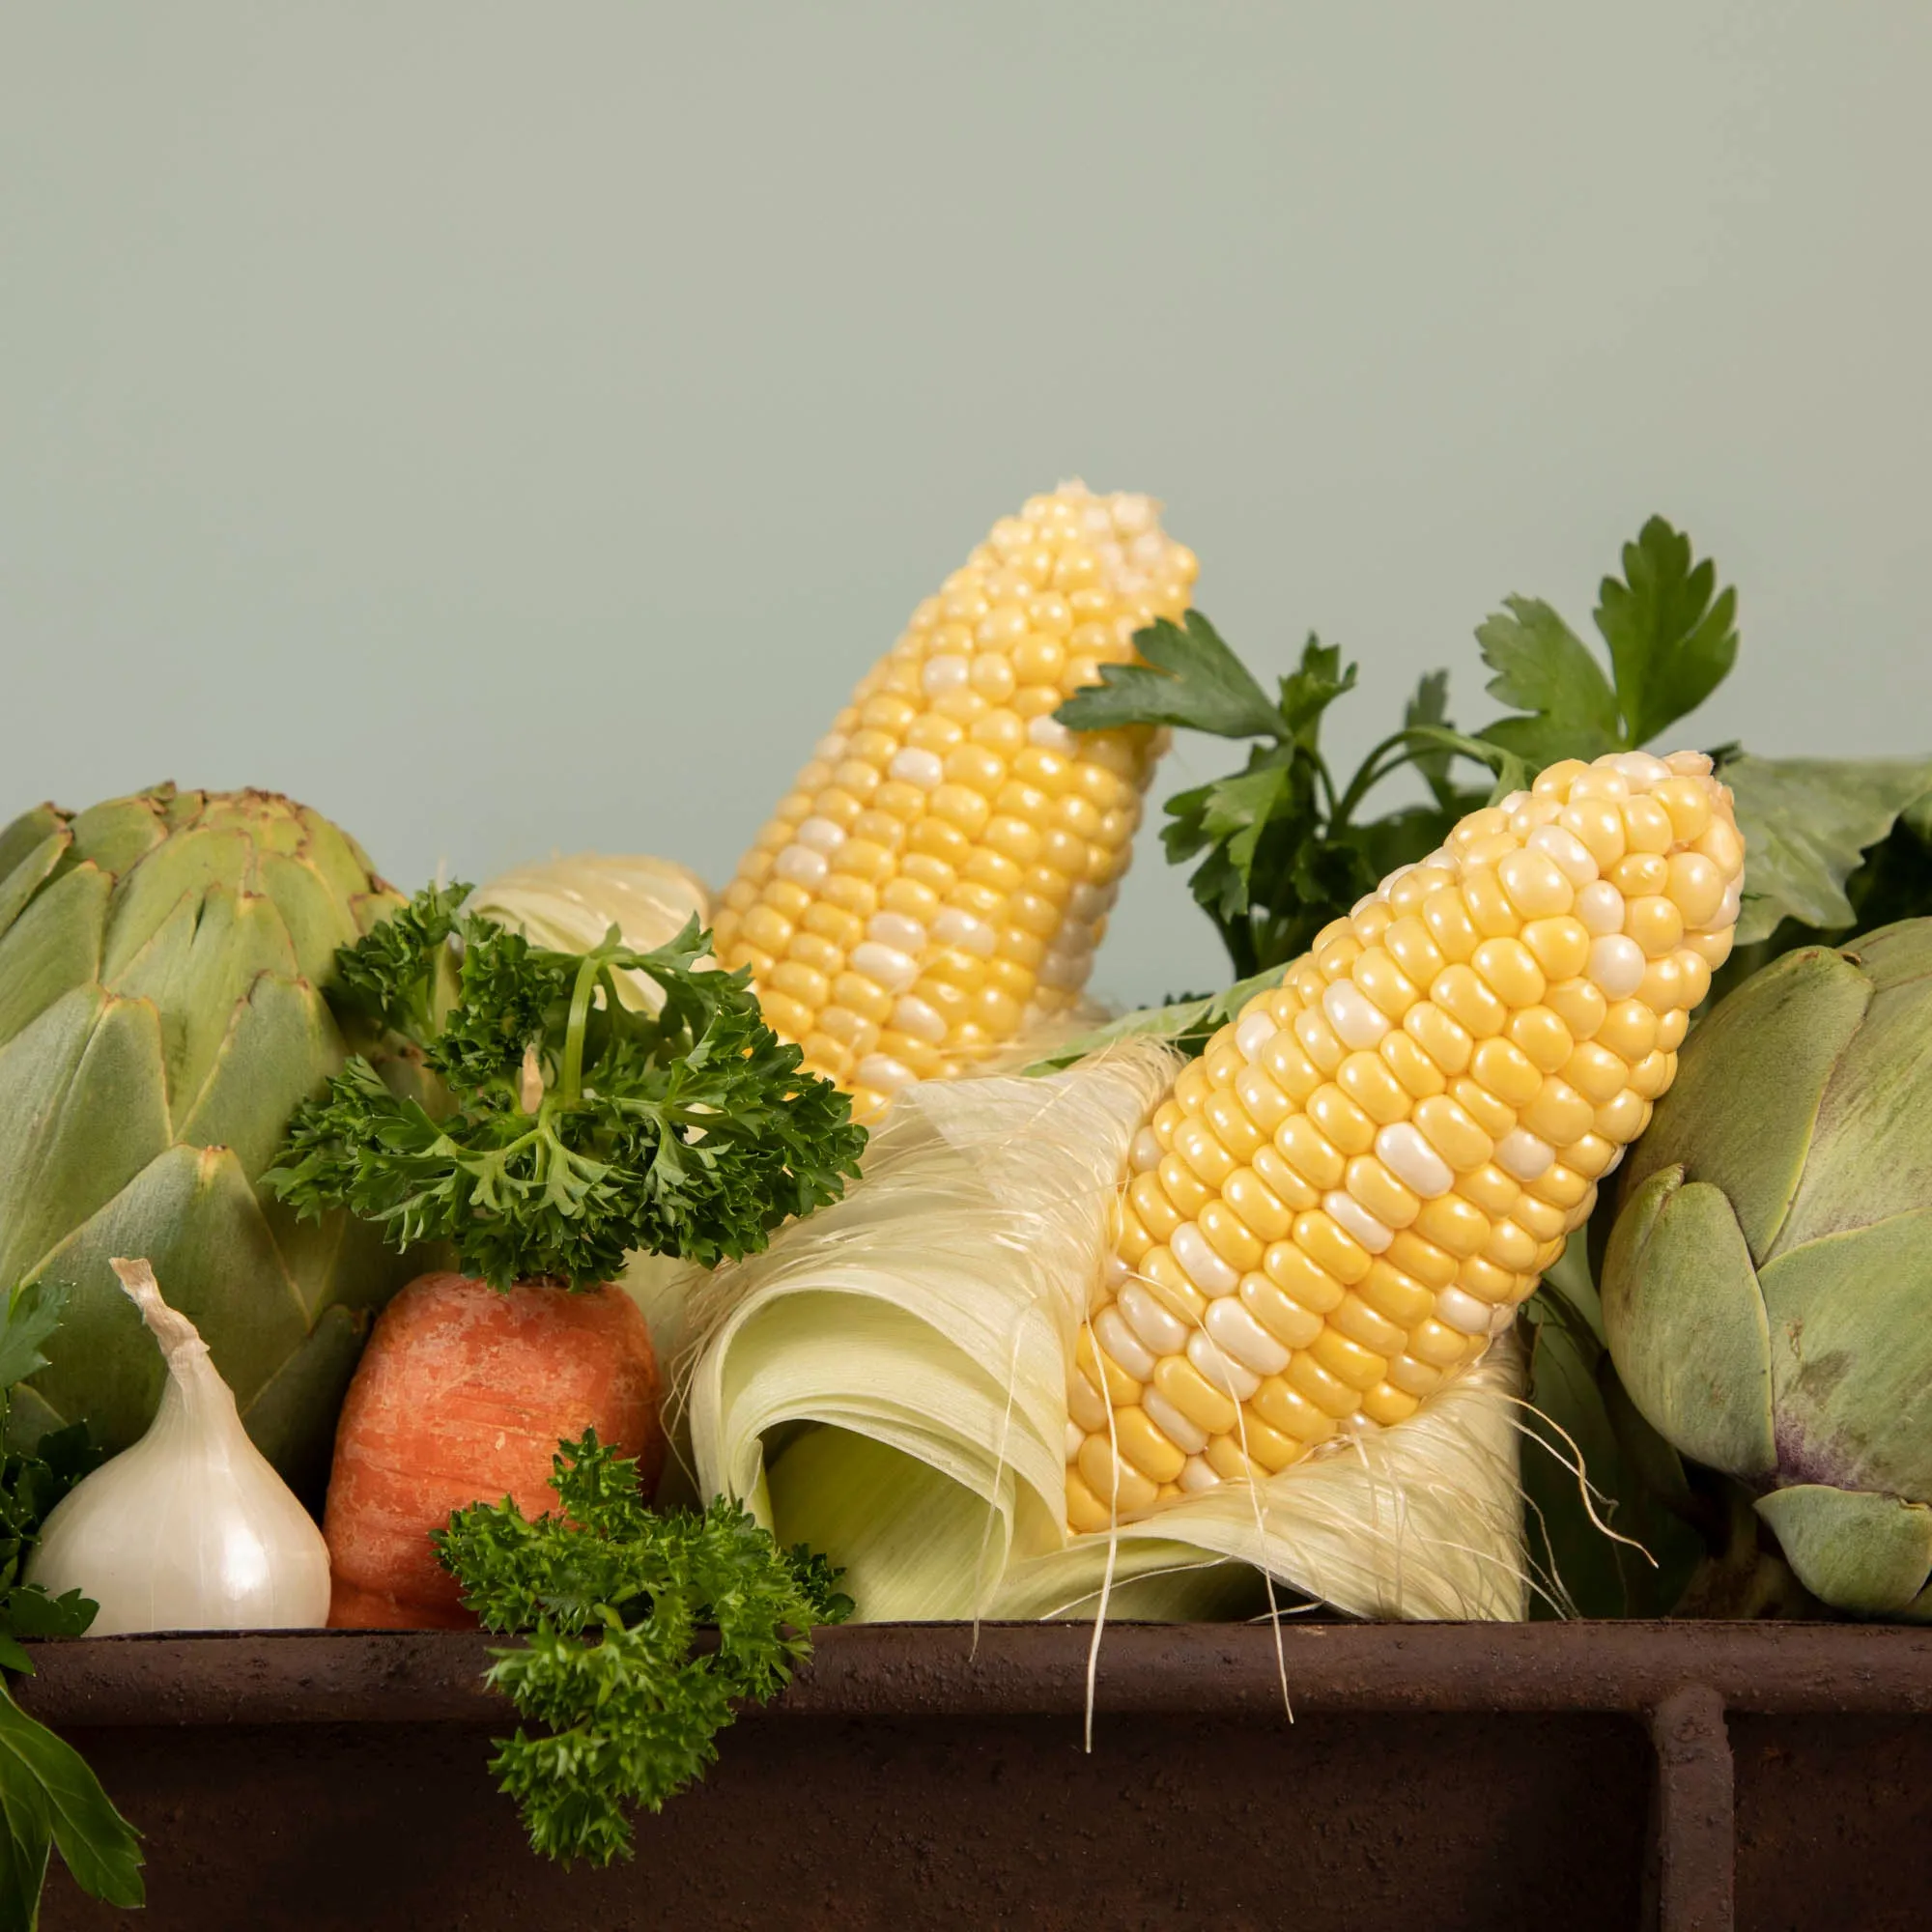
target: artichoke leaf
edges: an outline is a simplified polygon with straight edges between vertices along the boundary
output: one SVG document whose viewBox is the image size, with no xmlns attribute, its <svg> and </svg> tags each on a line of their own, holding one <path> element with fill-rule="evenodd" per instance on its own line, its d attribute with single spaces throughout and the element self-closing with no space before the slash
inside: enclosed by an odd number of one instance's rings
<svg viewBox="0 0 1932 1932">
<path fill-rule="evenodd" d="M 258 977 L 242 1001 L 225 1013 L 228 1023 L 177 1133 L 193 1145 L 231 1147 L 251 1181 L 275 1159 L 294 1108 L 322 1090 L 324 1076 L 340 1068 L 343 1061 L 340 1039 L 322 998 L 306 982 L 265 974 Z"/>
<path fill-rule="evenodd" d="M 8 930 L 45 881 L 54 871 L 71 845 L 72 835 L 63 828 L 51 834 L 0 877 L 0 934 Z"/>
<path fill-rule="evenodd" d="M 1746 1480 L 1769 1477 L 1778 1461 L 1773 1430 L 1771 1337 L 1755 1270 L 1729 1202 L 1717 1186 L 1684 1180 L 1681 1167 L 1655 1174 L 1627 1204 L 1610 1237 L 1601 1288 L 1606 1340 L 1624 1388 L 1642 1416 L 1685 1455 Z"/>
<path fill-rule="evenodd" d="M 72 867 L 41 891 L 0 939 L 0 1045 L 4 1045 L 64 995 L 93 980 L 98 972 L 110 881 L 91 861 Z"/>
<path fill-rule="evenodd" d="M 1885 838 L 1900 814 L 1932 789 L 1932 762 L 1909 759 L 1819 760 L 1764 758 L 1744 754 L 1726 763 L 1720 775 L 1733 790 L 1738 823 L 1746 840 L 1747 862 L 1744 901 L 1734 940 L 1741 949 L 1765 940 L 1786 917 L 1828 932 L 1852 927 L 1857 917 L 1843 888 L 1867 848 Z"/>
<path fill-rule="evenodd" d="M 184 903 L 197 919 L 201 901 L 222 888 L 234 895 L 247 882 L 257 854 L 248 835 L 240 828 L 203 825 L 177 833 L 119 881 L 111 903 L 109 939 L 101 975 L 108 985 L 117 985 L 167 923 L 179 919 Z"/>
<path fill-rule="evenodd" d="M 310 866 L 281 853 L 264 853 L 258 863 L 258 888 L 272 904 L 288 935 L 297 973 L 317 987 L 328 984 L 333 979 L 335 951 L 360 938 L 349 901 Z"/>
<path fill-rule="evenodd" d="M 1760 1271 L 1759 1288 L 1768 1317 L 1780 1469 L 1787 1480 L 1932 1498 L 1932 1206 L 1783 1252 Z"/>
<path fill-rule="evenodd" d="M 68 824 L 67 816 L 49 804 L 42 804 L 29 810 L 0 830 L 0 879 L 5 879 L 24 859 L 49 837 L 63 830 Z"/>
<path fill-rule="evenodd" d="M 92 860 L 107 874 L 118 877 L 161 842 L 168 833 L 163 811 L 181 796 L 170 785 L 152 793 L 106 802 L 79 812 L 71 821 L 76 860 Z"/>
<path fill-rule="evenodd" d="M 68 994 L 0 1050 L 0 1286 L 8 1290 L 24 1279 L 71 1230 L 97 1212 L 168 1146 L 169 1135 L 159 1023 L 151 1005 L 111 998 L 90 984 Z"/>
<path fill-rule="evenodd" d="M 1932 1620 L 1932 1603 L 1924 1603 L 1932 1574 L 1932 1506 L 1906 1502 L 1895 1496 L 1804 1483 L 1775 1491 L 1757 1500 L 1756 1512 L 1772 1528 L 1790 1566 L 1807 1590 L 1833 1607 L 1858 1615 Z"/>
<path fill-rule="evenodd" d="M 326 1311 L 309 1335 L 240 1411 L 247 1435 L 313 1513 L 319 1515 L 332 1455 L 335 1422 L 366 1337 L 371 1320 L 367 1313 L 338 1306 Z"/>
<path fill-rule="evenodd" d="M 1864 1018 L 1871 996 L 1869 982 L 1855 965 L 1829 949 L 1809 948 L 1786 954 L 1723 1003 L 1697 1028 L 1683 1055 L 1675 1083 L 1646 1133 L 1634 1145 L 1623 1187 L 1626 1202 L 1660 1170 L 1681 1164 L 1693 1179 L 1712 1183 L 1727 1196 L 1751 1256 L 1760 1262 L 1771 1252 L 1804 1177 L 1821 1097 Z"/>
<path fill-rule="evenodd" d="M 127 960 L 108 981 L 115 992 L 151 1001 L 161 1016 L 169 1099 L 177 1133 L 182 1134 L 240 1009 L 263 974 L 293 980 L 296 964 L 287 932 L 271 903 L 265 897 L 217 886 L 202 896 L 184 895 L 137 954 Z"/>
<path fill-rule="evenodd" d="M 1803 1243 L 1873 1225 L 1932 1204 L 1932 1122 L 1926 1118 L 1925 1096 L 1932 1092 L 1932 1028 L 1926 1023 L 1932 993 L 1932 920 L 1918 920 L 1864 936 L 1832 957 L 1871 986 L 1869 1009 L 1824 1088 L 1799 1188 L 1772 1251 L 1775 1256 Z"/>
<path fill-rule="evenodd" d="M 308 1316 L 282 1262 L 259 1203 L 232 1151 L 173 1145 L 47 1257 L 34 1276 L 66 1284 L 71 1294 L 54 1363 L 31 1383 L 66 1421 L 86 1417 L 99 1444 L 113 1454 L 140 1437 L 153 1418 L 166 1378 L 162 1358 L 151 1345 L 142 1348 L 140 1316 L 106 1265 L 115 1255 L 144 1255 L 170 1284 L 170 1299 L 207 1338 L 215 1366 L 244 1410 L 308 1334 Z"/>
</svg>

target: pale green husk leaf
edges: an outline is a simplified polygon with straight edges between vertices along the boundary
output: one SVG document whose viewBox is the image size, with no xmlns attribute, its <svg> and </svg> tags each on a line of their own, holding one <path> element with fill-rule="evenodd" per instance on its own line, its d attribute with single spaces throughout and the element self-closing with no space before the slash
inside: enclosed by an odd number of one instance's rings
<svg viewBox="0 0 1932 1932">
<path fill-rule="evenodd" d="M 1107 1251 L 1109 1212 L 1130 1140 L 1179 1063 L 1156 1042 L 1131 1041 L 1043 1079 L 987 1078 L 910 1089 L 874 1140 L 864 1179 L 838 1204 L 781 1233 L 767 1252 L 707 1279 L 685 1317 L 693 1340 L 681 1368 L 698 1490 L 740 1496 L 786 1541 L 810 1540 L 845 1564 L 862 1618 L 1092 1615 L 1108 1563 L 1109 1536 L 1071 1536 L 1064 1520 L 1066 1365 Z M 1507 1348 L 1410 1420 L 1252 1487 L 1224 1486 L 1119 1529 L 1110 1614 L 1179 1616 L 1260 1607 L 1259 1572 L 1296 1595 L 1365 1616 L 1505 1619 L 1522 1614 L 1526 1587 L 1515 1443 L 1515 1350 Z"/>
</svg>

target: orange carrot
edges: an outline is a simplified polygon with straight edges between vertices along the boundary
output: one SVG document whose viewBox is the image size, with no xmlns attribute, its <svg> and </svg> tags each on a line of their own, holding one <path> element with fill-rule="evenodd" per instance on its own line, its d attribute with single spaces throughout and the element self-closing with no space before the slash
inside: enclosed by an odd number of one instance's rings
<svg viewBox="0 0 1932 1932">
<path fill-rule="evenodd" d="M 622 1455 L 638 1458 L 647 1494 L 661 1467 L 665 1451 L 658 1369 L 644 1319 L 624 1292 L 609 1285 L 583 1293 L 527 1283 L 504 1292 L 456 1272 L 418 1277 L 381 1315 L 349 1391 L 339 1421 L 324 1526 L 333 1571 L 330 1626 L 389 1629 L 474 1627 L 428 1538 L 457 1507 L 510 1496 L 531 1517 L 555 1501 L 547 1485 L 557 1445 L 590 1428 Z"/>
</svg>

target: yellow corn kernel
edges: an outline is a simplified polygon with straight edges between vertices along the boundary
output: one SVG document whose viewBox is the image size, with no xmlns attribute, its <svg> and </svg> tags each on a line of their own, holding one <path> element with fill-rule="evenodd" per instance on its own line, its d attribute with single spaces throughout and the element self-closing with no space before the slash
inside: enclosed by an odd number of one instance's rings
<svg viewBox="0 0 1932 1932">
<path fill-rule="evenodd" d="M 1406 1329 L 1378 1313 L 1367 1301 L 1362 1290 L 1350 1292 L 1329 1319 L 1328 1332 L 1340 1335 L 1378 1359 L 1388 1359 L 1400 1354 L 1406 1343 Z"/>
<path fill-rule="evenodd" d="M 1406 1419 L 1420 1405 L 1417 1397 L 1393 1386 L 1386 1381 L 1364 1393 L 1361 1411 L 1371 1420 L 1383 1426 L 1389 1426 Z"/>
<path fill-rule="evenodd" d="M 1076 1466 L 1094 1496 L 1122 1515 L 1144 1513 L 1155 1500 L 1155 1485 L 1125 1462 L 1117 1452 L 1105 1434 L 1089 1435 L 1082 1446 Z"/>
<path fill-rule="evenodd" d="M 1264 1274 L 1245 1275 L 1239 1289 L 1242 1303 L 1268 1333 L 1286 1348 L 1294 1349 L 1307 1348 L 1323 1330 L 1322 1317 L 1297 1303 Z"/>
<path fill-rule="evenodd" d="M 1156 1367 L 1154 1385 L 1162 1397 L 1198 1427 L 1211 1434 L 1224 1433 L 1235 1425 L 1236 1406 L 1225 1394 L 1209 1385 L 1184 1354 L 1165 1356 Z"/>
<path fill-rule="evenodd" d="M 1582 974 L 1587 966 L 1591 935 L 1578 920 L 1568 916 L 1531 921 L 1522 927 L 1521 942 L 1534 958 L 1547 982 L 1564 981 Z"/>
<path fill-rule="evenodd" d="M 1073 735 L 1049 717 L 1068 691 L 1133 654 L 1122 632 L 1185 611 L 1197 567 L 1191 554 L 1165 537 L 1146 497 L 1095 496 L 1072 484 L 1033 501 L 916 611 L 900 641 L 867 678 L 755 841 L 726 894 L 717 940 L 722 956 L 750 964 L 770 1024 L 790 1037 L 854 1041 L 858 1028 L 812 1024 L 853 996 L 860 1020 L 884 1029 L 896 999 L 917 998 L 911 1024 L 935 1066 L 970 1064 L 1080 990 L 1106 908 L 1088 901 L 1122 872 L 1157 746 L 1145 728 Z M 845 1077 L 867 1092 L 866 1112 L 885 1094 L 864 1055 Z M 880 909 L 906 923 L 884 939 L 863 930 Z M 969 997 L 957 1004 L 932 994 L 943 985 Z M 923 1009 L 945 1031 L 929 1038 Z M 800 947 L 800 925 L 821 943 Z"/>
<path fill-rule="evenodd" d="M 1115 1435 L 1121 1457 L 1145 1477 L 1158 1484 L 1177 1480 L 1185 1463 L 1185 1454 L 1159 1430 L 1143 1408 L 1137 1405 L 1115 1409 L 1114 1420 Z"/>
<path fill-rule="evenodd" d="M 1274 992 L 1256 997 L 1182 1074 L 1151 1118 L 1160 1164 L 1125 1180 L 1119 1250 L 1192 1335 L 1205 1325 L 1217 1356 L 1149 1352 L 1159 1396 L 1207 1440 L 1186 1485 L 1266 1478 L 1337 1431 L 1401 1425 L 1443 1379 L 1475 1359 L 1588 1214 L 1602 1176 L 1672 1078 L 1690 1006 L 1703 997 L 1729 928 L 1715 927 L 1743 866 L 1727 793 L 1709 779 L 1674 774 L 1659 785 L 1609 760 L 1552 768 L 1519 805 L 1471 813 L 1444 844 L 1445 860 L 1406 872 L 1349 918 L 1332 922 Z M 1084 1337 L 1072 1406 L 1084 1439 L 1068 1481 L 1068 1521 L 1078 1529 L 1129 1493 L 1166 1496 L 1182 1448 L 1139 1408 L 1139 1383 Z M 1625 888 L 1624 929 L 1646 956 L 1637 987 L 1612 1003 L 1589 976 L 1594 938 L 1571 909 L 1583 861 L 1571 839 Z M 1328 986 L 1340 981 L 1392 1025 L 1372 1048 L 1348 1049 L 1322 1007 Z M 1092 1447 L 1102 1378 L 1120 1449 Z M 1277 1030 L 1241 1050 L 1234 1031 L 1259 1014 Z M 1239 1286 L 1235 1321 L 1208 1298 Z M 1532 845 L 1546 826 L 1566 836 Z"/>
</svg>

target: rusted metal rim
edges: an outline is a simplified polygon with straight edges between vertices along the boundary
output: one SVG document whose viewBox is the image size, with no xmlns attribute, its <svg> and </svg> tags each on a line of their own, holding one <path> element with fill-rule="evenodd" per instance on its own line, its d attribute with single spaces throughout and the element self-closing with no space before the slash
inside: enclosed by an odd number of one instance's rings
<svg viewBox="0 0 1932 1932">
<path fill-rule="evenodd" d="M 1702 1689 L 1712 1709 L 1747 1714 L 1932 1714 L 1932 1630 L 1834 1625 L 1618 1622 L 1520 1625 L 1289 1625 L 1276 1641 L 1267 1627 L 1113 1625 L 1104 1633 L 1094 1691 L 1096 1712 L 1264 1717 L 1282 1710 L 1282 1675 L 1295 1712 L 1654 1712 L 1688 1686 Z M 16 1686 L 20 1703 L 55 1727 L 319 1723 L 502 1723 L 507 1706 L 480 1683 L 496 1640 L 478 1634 L 347 1632 L 125 1637 L 32 1645 L 39 1672 Z M 1085 1710 L 1089 1629 L 1061 1625 L 869 1625 L 819 1633 L 814 1656 L 789 1691 L 755 1721 L 824 1718 L 1060 1715 Z"/>
</svg>

